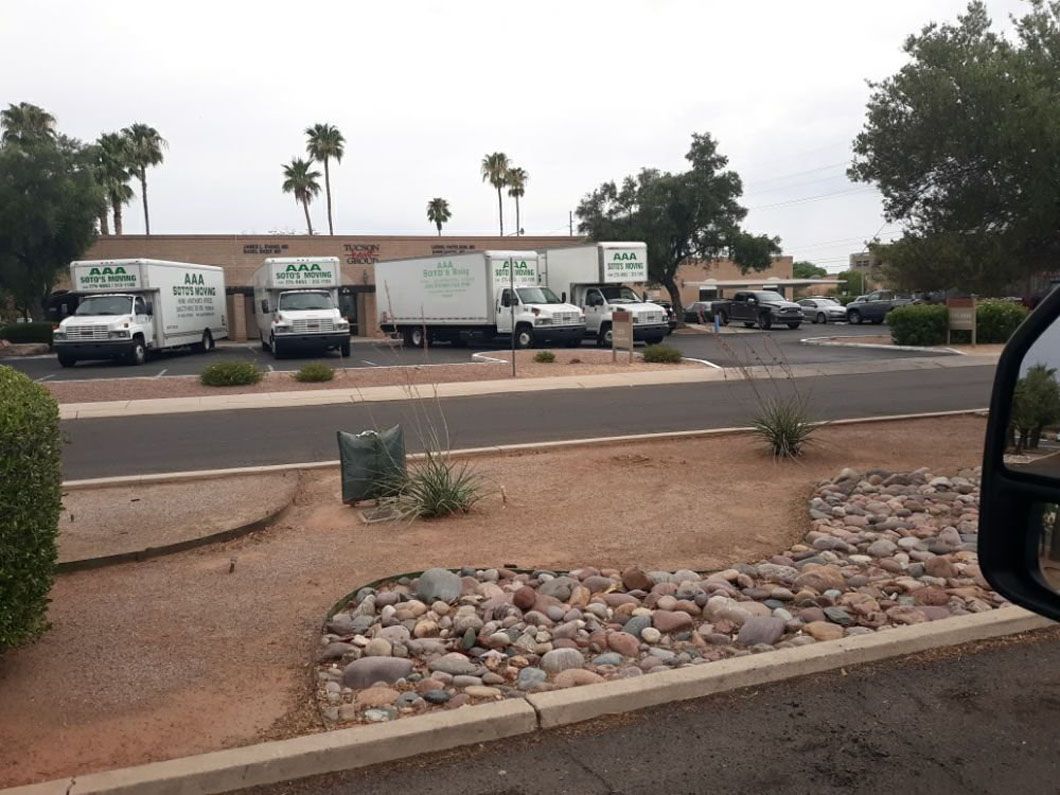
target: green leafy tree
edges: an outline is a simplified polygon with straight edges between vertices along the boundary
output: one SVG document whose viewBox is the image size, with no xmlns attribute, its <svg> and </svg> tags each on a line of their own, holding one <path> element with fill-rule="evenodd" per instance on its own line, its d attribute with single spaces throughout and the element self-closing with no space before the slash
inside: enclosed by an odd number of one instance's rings
<svg viewBox="0 0 1060 795">
<path fill-rule="evenodd" d="M 332 201 L 329 164 L 330 160 L 334 159 L 336 163 L 340 163 L 344 153 L 345 138 L 335 126 L 328 124 L 316 124 L 304 130 L 308 138 L 306 150 L 312 159 L 323 164 L 324 170 L 326 200 L 329 234 L 333 235 Z"/>
<path fill-rule="evenodd" d="M 510 164 L 507 155 L 501 152 L 495 152 L 485 156 L 481 162 L 480 171 L 483 182 L 487 181 L 497 190 L 500 236 L 503 237 L 503 212 L 502 189 L 508 185 Z"/>
<path fill-rule="evenodd" d="M 445 198 L 437 197 L 430 200 L 427 205 L 427 217 L 430 222 L 436 225 L 439 237 L 441 236 L 443 224 L 449 221 L 451 217 L 451 213 L 448 202 Z"/>
<path fill-rule="evenodd" d="M 284 181 L 282 185 L 283 192 L 293 194 L 296 201 L 302 205 L 309 235 L 314 234 L 309 210 L 309 204 L 315 196 L 320 194 L 320 186 L 318 180 L 320 176 L 320 172 L 313 170 L 311 161 L 298 158 L 293 158 L 290 164 L 283 165 Z"/>
<path fill-rule="evenodd" d="M 841 294 L 855 296 L 864 294 L 866 290 L 865 279 L 864 275 L 861 271 L 853 270 L 847 270 L 836 275 L 836 278 L 842 282 L 840 289 Z"/>
<path fill-rule="evenodd" d="M 1019 379 L 1014 390 L 1009 431 L 1010 443 L 1017 455 L 1027 448 L 1037 449 L 1044 428 L 1060 420 L 1060 387 L 1055 378 L 1057 370 L 1040 363 L 1031 366 L 1023 377 Z"/>
<path fill-rule="evenodd" d="M 161 164 L 164 159 L 163 149 L 168 145 L 155 128 L 140 122 L 122 129 L 122 134 L 126 139 L 126 148 L 129 167 L 136 176 L 140 183 L 146 235 L 150 235 L 150 226 L 146 177 L 146 168 Z"/>
<path fill-rule="evenodd" d="M 98 167 L 97 179 L 104 191 L 114 218 L 114 234 L 123 235 L 123 207 L 131 201 L 134 194 L 129 182 L 131 178 L 131 167 L 128 148 L 128 140 L 120 133 L 108 133 L 100 136 L 96 143 L 96 151 L 98 155 Z M 101 233 L 108 234 L 106 223 L 106 207 L 101 217 Z"/>
<path fill-rule="evenodd" d="M 54 116 L 38 106 L 25 102 L 11 104 L 0 113 L 0 144 L 22 144 L 40 141 L 56 140 L 56 121 Z"/>
<path fill-rule="evenodd" d="M 96 237 L 96 223 L 106 204 L 104 193 L 96 181 L 96 165 L 92 156 L 75 141 L 59 136 L 30 142 L 10 143 L 0 146 L 0 287 L 11 296 L 24 317 L 37 310 L 53 288 L 59 274 L 71 261 L 80 258 Z"/>
<path fill-rule="evenodd" d="M 635 176 L 627 176 L 621 183 L 607 182 L 583 198 L 578 207 L 579 231 L 595 240 L 643 240 L 648 246 L 649 280 L 666 288 L 679 316 L 682 309 L 676 275 L 679 264 L 690 258 L 712 259 L 728 254 L 744 272 L 766 270 L 779 250 L 779 238 L 747 233 L 739 227 L 747 211 L 739 202 L 743 185 L 737 173 L 727 169 L 728 160 L 717 151 L 717 144 L 709 134 L 693 134 L 691 147 L 686 156 L 691 167 L 685 172 L 673 173 L 647 168 Z"/>
<path fill-rule="evenodd" d="M 885 271 L 889 281 L 911 290 L 956 287 L 986 295 L 1055 267 L 1060 255 L 1060 212 L 1057 198 L 1060 170 L 1060 2 L 1031 0 L 1029 13 L 1016 20 L 1011 38 L 995 31 L 982 2 L 973 2 L 954 24 L 931 24 L 905 41 L 908 63 L 884 81 L 872 84 L 865 125 L 853 144 L 855 158 L 849 172 L 852 179 L 875 184 L 883 195 L 886 217 L 901 221 L 908 232 L 897 242 L 877 251 L 888 264 Z"/>
<path fill-rule="evenodd" d="M 793 263 L 793 277 L 799 279 L 822 278 L 827 276 L 827 271 L 823 268 L 815 265 L 811 262 L 807 261 L 798 261 Z"/>
<path fill-rule="evenodd" d="M 520 167 L 509 168 L 508 175 L 508 196 L 515 198 L 516 220 L 516 234 L 517 236 L 522 234 L 520 211 L 520 200 L 525 194 L 525 187 L 529 180 L 529 176 L 526 170 Z"/>
</svg>

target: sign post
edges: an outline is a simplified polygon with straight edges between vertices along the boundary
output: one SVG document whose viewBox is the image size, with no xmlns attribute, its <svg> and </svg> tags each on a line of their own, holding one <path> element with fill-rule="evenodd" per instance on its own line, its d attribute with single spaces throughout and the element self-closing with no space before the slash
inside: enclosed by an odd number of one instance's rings
<svg viewBox="0 0 1060 795">
<path fill-rule="evenodd" d="M 947 299 L 946 304 L 948 312 L 947 337 L 947 346 L 951 340 L 951 331 L 956 330 L 970 330 L 972 347 L 976 346 L 976 326 L 977 300 L 975 296 L 967 298 L 953 298 Z"/>
<path fill-rule="evenodd" d="M 511 351 L 512 377 L 516 379 L 516 340 L 515 307 L 516 299 L 514 283 L 514 273 L 515 265 L 514 258 L 508 258 L 507 263 L 510 286 L 509 291 L 511 334 Z"/>
<path fill-rule="evenodd" d="M 628 362 L 632 363 L 633 343 L 633 314 L 626 309 L 615 309 L 612 314 L 612 360 L 617 362 L 617 350 L 627 350 L 629 354 Z"/>
</svg>

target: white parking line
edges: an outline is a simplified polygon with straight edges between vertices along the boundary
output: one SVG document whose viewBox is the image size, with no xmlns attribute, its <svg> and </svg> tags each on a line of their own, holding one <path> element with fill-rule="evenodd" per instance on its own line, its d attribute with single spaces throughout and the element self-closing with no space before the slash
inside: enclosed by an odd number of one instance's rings
<svg viewBox="0 0 1060 795">
<path fill-rule="evenodd" d="M 168 373 L 168 368 L 163 368 L 160 372 L 156 374 L 155 378 L 161 378 L 167 371 Z"/>
<path fill-rule="evenodd" d="M 36 379 L 37 380 L 35 381 L 39 383 L 45 381 L 54 377 L 54 374 L 49 374 Z"/>
<path fill-rule="evenodd" d="M 360 360 L 365 364 L 366 364 L 373 367 L 377 367 L 379 366 L 375 363 L 368 360 L 362 360 L 364 359 Z"/>
<path fill-rule="evenodd" d="M 273 365 L 272 364 L 268 364 L 267 367 L 269 372 L 275 372 L 275 369 Z"/>
</svg>

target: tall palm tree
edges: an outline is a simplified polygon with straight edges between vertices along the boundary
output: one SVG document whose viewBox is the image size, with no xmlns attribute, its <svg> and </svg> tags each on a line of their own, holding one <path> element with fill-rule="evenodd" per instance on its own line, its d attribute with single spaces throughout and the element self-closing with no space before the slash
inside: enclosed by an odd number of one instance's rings
<svg viewBox="0 0 1060 795">
<path fill-rule="evenodd" d="M 54 139 L 56 135 L 55 127 L 56 123 L 55 117 L 38 106 L 25 102 L 21 102 L 16 105 L 11 103 L 7 108 L 0 112 L 0 129 L 2 133 L 0 139 L 4 144 L 15 143 L 26 143 L 35 139 Z"/>
<path fill-rule="evenodd" d="M 164 161 L 163 149 L 168 145 L 155 128 L 145 124 L 137 123 L 123 129 L 122 134 L 127 140 L 129 166 L 140 182 L 146 234 L 150 236 L 150 228 L 146 179 L 146 168 L 160 164 Z"/>
<path fill-rule="evenodd" d="M 128 139 L 120 133 L 108 133 L 100 136 L 97 143 L 99 153 L 98 166 L 98 177 L 114 215 L 114 234 L 123 235 L 123 208 L 133 197 L 133 190 L 128 183 L 131 178 Z M 101 231 L 106 234 L 104 213 Z"/>
<path fill-rule="evenodd" d="M 312 162 L 298 158 L 293 158 L 290 164 L 283 165 L 284 181 L 282 187 L 283 192 L 293 194 L 297 202 L 301 203 L 304 211 L 309 236 L 313 234 L 313 230 L 309 210 L 309 204 L 312 198 L 320 194 L 320 186 L 317 180 L 320 176 L 320 172 L 312 170 Z"/>
<path fill-rule="evenodd" d="M 449 221 L 451 217 L 451 212 L 447 200 L 440 197 L 436 197 L 429 201 L 427 205 L 427 216 L 428 220 L 436 225 L 438 231 L 438 235 L 441 236 L 443 224 Z"/>
<path fill-rule="evenodd" d="M 329 234 L 333 235 L 332 204 L 330 185 L 329 160 L 334 157 L 336 163 L 340 163 L 344 153 L 345 138 L 337 128 L 329 124 L 317 124 L 304 130 L 308 138 L 306 149 L 309 155 L 315 160 L 323 163 L 324 171 Z"/>
<path fill-rule="evenodd" d="M 508 183 L 509 161 L 507 156 L 500 152 L 495 152 L 484 157 L 481 164 L 481 171 L 482 181 L 487 181 L 497 190 L 500 234 L 503 238 L 503 215 L 502 190 Z"/>
<path fill-rule="evenodd" d="M 508 169 L 508 196 L 515 198 L 516 214 L 516 235 L 521 235 L 522 231 L 520 217 L 520 198 L 525 195 L 525 187 L 529 180 L 529 176 L 525 169 L 518 167 Z"/>
</svg>

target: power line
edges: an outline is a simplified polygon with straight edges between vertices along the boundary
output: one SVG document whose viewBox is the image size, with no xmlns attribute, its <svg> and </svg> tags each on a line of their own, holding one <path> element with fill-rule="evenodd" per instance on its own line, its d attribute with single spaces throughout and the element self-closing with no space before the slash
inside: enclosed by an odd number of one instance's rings
<svg viewBox="0 0 1060 795">
<path fill-rule="evenodd" d="M 847 195 L 876 193 L 876 188 L 856 188 L 848 190 L 839 191 L 799 198 L 777 203 L 756 206 L 748 208 L 750 210 L 758 210 L 784 207 L 828 199 Z"/>
<path fill-rule="evenodd" d="M 811 169 L 774 176 L 759 180 L 752 180 L 746 185 L 757 185 L 769 183 L 804 175 L 816 173 L 838 167 L 848 165 L 848 161 L 843 161 L 826 165 Z"/>
</svg>

